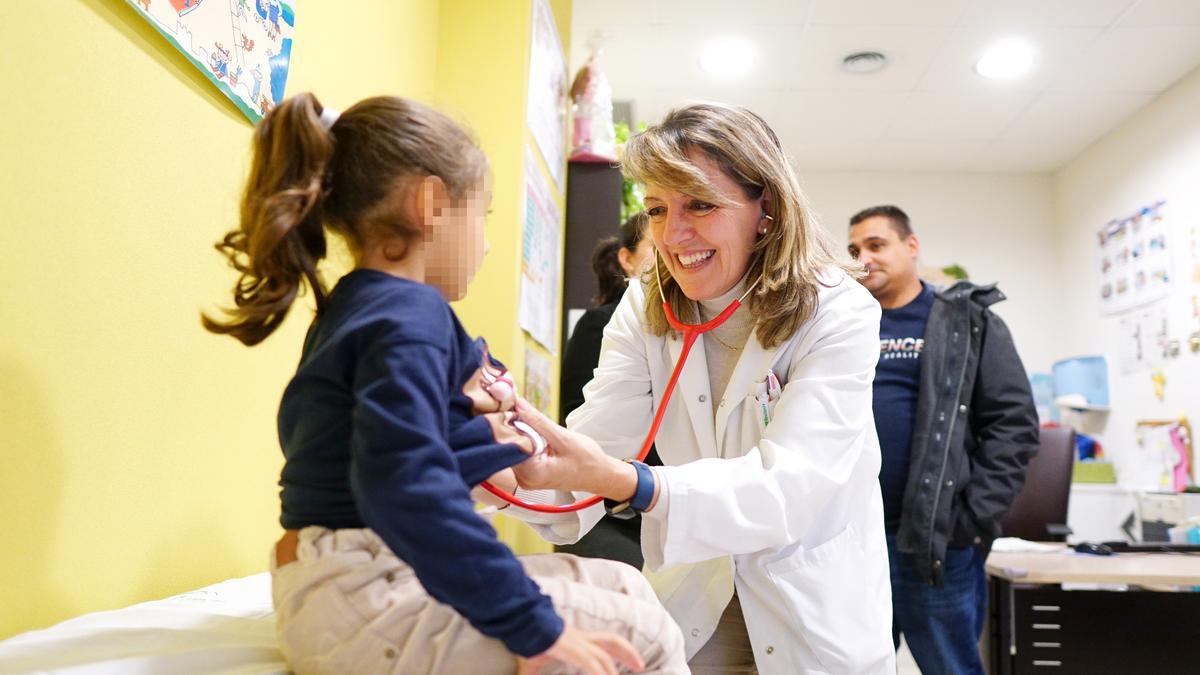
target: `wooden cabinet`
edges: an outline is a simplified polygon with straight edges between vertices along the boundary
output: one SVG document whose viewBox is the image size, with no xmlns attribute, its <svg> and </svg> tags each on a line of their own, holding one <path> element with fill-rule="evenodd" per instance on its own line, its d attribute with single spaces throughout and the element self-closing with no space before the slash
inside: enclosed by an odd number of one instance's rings
<svg viewBox="0 0 1200 675">
<path fill-rule="evenodd" d="M 564 350 L 568 336 L 568 327 L 571 310 L 585 310 L 591 307 L 591 301 L 598 290 L 595 276 L 591 267 L 591 256 L 597 241 L 603 238 L 617 235 L 620 222 L 620 208 L 622 197 L 622 177 L 619 169 L 610 163 L 570 162 L 568 168 L 564 241 L 562 335 Z"/>
</svg>

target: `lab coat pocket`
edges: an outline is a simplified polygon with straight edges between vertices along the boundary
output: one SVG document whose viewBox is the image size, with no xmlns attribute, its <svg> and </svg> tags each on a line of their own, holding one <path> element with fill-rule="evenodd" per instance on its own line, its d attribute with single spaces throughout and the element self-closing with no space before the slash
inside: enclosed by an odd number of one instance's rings
<svg viewBox="0 0 1200 675">
<path fill-rule="evenodd" d="M 778 400 L 769 400 L 765 393 L 753 394 L 747 396 L 744 403 L 744 415 L 748 415 L 754 418 L 759 434 L 760 438 L 765 435 L 766 430 L 773 418 L 774 408 Z"/>
<path fill-rule="evenodd" d="M 851 524 L 831 539 L 813 548 L 767 564 L 766 569 L 780 596 L 793 613 L 798 629 L 824 670 L 831 673 L 865 673 L 888 672 L 889 667 L 893 668 L 890 625 L 892 612 L 886 548 L 882 545 L 864 545 L 856 528 Z"/>
</svg>

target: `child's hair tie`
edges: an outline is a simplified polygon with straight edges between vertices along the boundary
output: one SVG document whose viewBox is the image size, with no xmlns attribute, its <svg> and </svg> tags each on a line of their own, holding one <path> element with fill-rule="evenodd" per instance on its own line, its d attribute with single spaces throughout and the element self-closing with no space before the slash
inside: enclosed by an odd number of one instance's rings
<svg viewBox="0 0 1200 675">
<path fill-rule="evenodd" d="M 320 122 L 325 129 L 329 131 L 340 115 L 340 111 L 337 110 L 330 107 L 324 107 L 319 116 Z"/>
</svg>

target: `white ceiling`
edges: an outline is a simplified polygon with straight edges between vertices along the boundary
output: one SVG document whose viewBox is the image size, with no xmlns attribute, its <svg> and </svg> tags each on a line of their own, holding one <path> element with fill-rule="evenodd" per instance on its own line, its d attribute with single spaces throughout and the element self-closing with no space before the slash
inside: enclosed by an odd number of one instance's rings
<svg viewBox="0 0 1200 675">
<path fill-rule="evenodd" d="M 570 65 L 573 74 L 585 61 L 592 36 L 603 36 L 602 68 L 611 82 L 616 100 L 633 100 L 636 118 L 653 124 L 677 103 L 702 98 L 744 105 L 765 117 L 782 139 L 796 166 L 803 170 L 902 170 L 976 172 L 1046 172 L 1062 166 L 1200 64 L 1200 0 L 573 0 Z M 737 82 L 718 82 L 697 67 L 700 47 L 712 36 L 745 35 L 760 51 L 755 71 Z M 996 39 L 1023 35 L 1040 50 L 1035 70 L 1023 80 L 1002 83 L 978 77 L 972 68 L 984 49 Z M 865 49 L 886 53 L 890 65 L 874 75 L 850 75 L 839 68 L 843 55 Z"/>
</svg>

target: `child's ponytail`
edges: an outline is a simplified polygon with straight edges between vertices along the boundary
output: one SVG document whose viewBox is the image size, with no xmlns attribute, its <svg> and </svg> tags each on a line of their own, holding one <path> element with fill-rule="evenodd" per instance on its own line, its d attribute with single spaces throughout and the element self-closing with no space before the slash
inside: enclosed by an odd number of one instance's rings
<svg viewBox="0 0 1200 675">
<path fill-rule="evenodd" d="M 334 136 L 322 117 L 322 106 L 313 94 L 305 93 L 287 99 L 265 117 L 255 132 L 252 167 L 241 204 L 239 228 L 230 232 L 215 246 L 241 275 L 233 288 L 234 308 L 225 310 L 229 320 L 221 321 L 202 314 L 203 327 L 212 332 L 231 335 L 247 345 L 255 345 L 270 335 L 284 320 L 304 281 L 312 288 L 319 313 L 325 303 L 325 293 L 317 275 L 316 264 L 327 253 L 322 221 L 322 204 L 326 190 L 325 179 L 334 151 Z"/>
<path fill-rule="evenodd" d="M 426 176 L 439 176 L 452 199 L 462 199 L 483 183 L 488 162 L 475 141 L 455 122 L 423 104 L 395 97 L 374 97 L 359 102 L 339 116 L 325 110 L 312 94 L 302 93 L 284 101 L 264 118 L 255 132 L 253 160 L 241 207 L 239 228 L 227 234 L 216 246 L 240 276 L 233 289 L 234 306 L 223 321 L 202 314 L 203 326 L 214 333 L 228 334 L 251 346 L 271 335 L 285 317 L 305 281 L 314 293 L 318 316 L 326 305 L 326 293 L 317 275 L 317 264 L 326 254 L 325 228 L 342 237 L 354 253 L 382 241 L 415 242 L 424 232 L 399 205 L 398 189 L 409 189 Z"/>
</svg>

